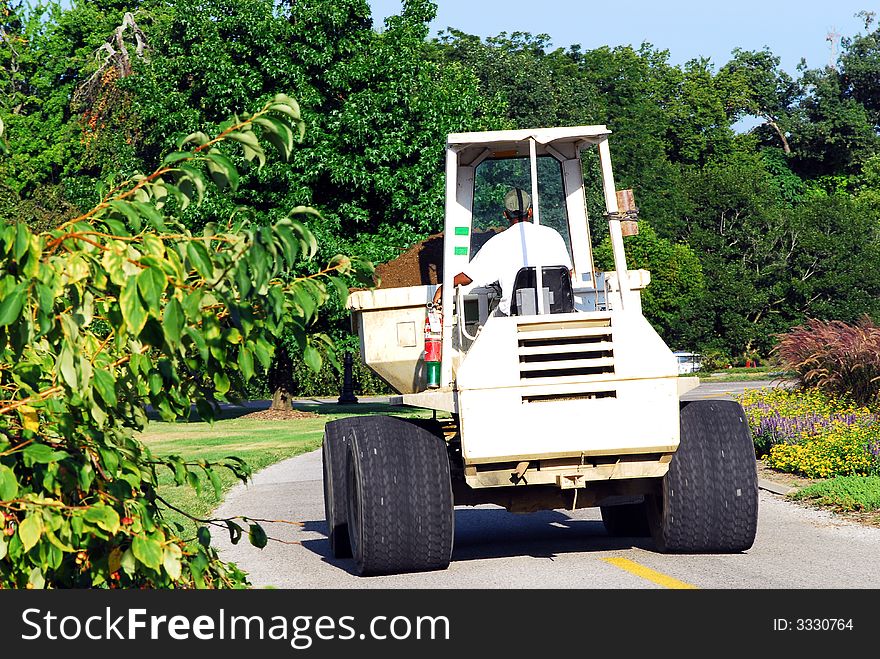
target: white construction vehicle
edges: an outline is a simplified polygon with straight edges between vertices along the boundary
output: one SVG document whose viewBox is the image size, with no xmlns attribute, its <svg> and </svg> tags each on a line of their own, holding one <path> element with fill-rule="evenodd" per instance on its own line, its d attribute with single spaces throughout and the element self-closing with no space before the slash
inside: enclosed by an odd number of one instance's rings
<svg viewBox="0 0 880 659">
<path fill-rule="evenodd" d="M 447 141 L 441 349 L 438 381 L 428 387 L 429 366 L 426 362 L 425 321 L 436 285 L 357 291 L 350 296 L 353 329 L 359 334 L 362 360 L 397 392 L 392 403 L 441 412 L 430 420 L 386 416 L 358 416 L 327 423 L 323 443 L 325 511 L 333 556 L 354 557 L 359 575 L 383 574 L 447 568 L 453 554 L 454 506 L 496 504 L 516 512 L 598 506 L 609 534 L 626 537 L 651 536 L 660 552 L 740 552 L 751 548 L 756 534 L 758 497 L 755 452 L 745 416 L 739 403 L 718 400 L 680 401 L 681 395 L 699 384 L 697 377 L 681 378 L 675 356 L 642 314 L 639 291 L 651 282 L 648 271 L 627 269 L 622 225 L 632 227 L 638 209 L 619 209 L 618 201 L 630 198 L 616 191 L 605 125 L 449 134 Z M 525 285 L 515 289 L 516 313 L 501 315 L 495 310 L 500 292 L 494 287 L 453 286 L 453 279 L 475 255 L 481 237 L 501 222 L 501 196 L 514 185 L 531 192 L 534 222 L 558 229 L 569 247 L 573 269 L 560 278 L 550 263 L 522 272 Z M 614 270 L 595 271 L 586 199 L 602 199 L 613 251 Z M 582 154 L 598 173 L 595 192 L 586 189 Z"/>
</svg>

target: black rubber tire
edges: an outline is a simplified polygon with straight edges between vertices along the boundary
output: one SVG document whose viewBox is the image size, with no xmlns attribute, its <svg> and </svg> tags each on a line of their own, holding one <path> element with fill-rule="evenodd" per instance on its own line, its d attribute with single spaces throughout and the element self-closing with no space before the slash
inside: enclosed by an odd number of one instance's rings
<svg viewBox="0 0 880 659">
<path fill-rule="evenodd" d="M 421 425 L 397 417 L 373 416 L 360 418 L 361 423 L 352 427 L 352 437 L 348 447 L 348 511 L 349 533 L 357 573 L 363 576 L 446 569 L 451 559 L 454 530 L 454 508 L 447 448 L 444 440 Z"/>
<path fill-rule="evenodd" d="M 352 426 L 357 424 L 359 420 L 356 416 L 328 422 L 325 426 L 322 447 L 323 484 L 325 516 L 327 524 L 327 533 L 332 555 L 336 558 L 350 558 L 352 554 L 349 538 L 347 508 L 347 448 Z"/>
<path fill-rule="evenodd" d="M 757 529 L 758 505 L 757 469 L 752 435 L 741 405 L 734 401 L 717 401 L 704 400 L 682 403 L 680 416 L 681 432 L 680 445 L 671 460 L 668 473 L 664 477 L 658 494 L 646 497 L 651 532 L 658 550 L 667 553 L 734 553 L 748 550 L 753 545 Z"/>
<path fill-rule="evenodd" d="M 649 537 L 651 533 L 645 501 L 643 501 L 638 503 L 600 506 L 602 520 L 609 535 L 616 537 Z"/>
</svg>

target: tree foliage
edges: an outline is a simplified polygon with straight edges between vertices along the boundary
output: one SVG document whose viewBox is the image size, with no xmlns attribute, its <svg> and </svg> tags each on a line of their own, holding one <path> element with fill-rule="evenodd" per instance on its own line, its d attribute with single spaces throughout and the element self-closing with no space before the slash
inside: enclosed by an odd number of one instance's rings
<svg viewBox="0 0 880 659">
<path fill-rule="evenodd" d="M 443 212 L 443 147 L 447 132 L 553 125 L 606 124 L 609 129 L 618 187 L 634 189 L 642 213 L 663 240 L 692 247 L 708 285 L 703 307 L 707 318 L 696 348 L 716 346 L 733 355 L 769 344 L 771 333 L 800 322 L 805 314 L 873 313 L 871 283 L 864 295 L 856 286 L 841 287 L 830 302 L 831 274 L 815 289 L 819 274 L 804 266 L 820 253 L 782 236 L 813 236 L 815 249 L 841 249 L 853 239 L 826 231 L 839 225 L 832 213 L 865 213 L 864 236 L 873 236 L 873 210 L 865 201 L 878 189 L 873 176 L 880 124 L 878 29 L 872 15 L 864 13 L 864 32 L 843 39 L 840 59 L 833 66 L 785 71 L 773 51 L 735 49 L 726 63 L 698 58 L 678 66 L 670 63 L 669 53 L 648 43 L 592 48 L 555 46 L 551 35 L 514 31 L 481 38 L 451 27 L 434 39 L 427 32 L 437 5 L 427 0 L 408 0 L 382 25 L 374 25 L 367 0 L 179 0 L 101 1 L 33 4 L 7 0 L 0 28 L 0 111 L 9 137 L 10 155 L 0 162 L 0 217 L 43 231 L 92 207 L 95 180 L 122 180 L 166 154 L 181 134 L 216 129 L 229 114 L 249 100 L 286 90 L 299 100 L 311 130 L 289 160 L 252 168 L 242 155 L 230 154 L 242 182 L 180 212 L 180 221 L 193 232 L 245 205 L 255 226 L 273 226 L 292 205 L 309 204 L 322 212 L 309 222 L 324 261 L 340 251 L 383 263 L 441 227 Z M 861 268 L 875 248 L 866 240 L 853 254 L 824 253 L 819 263 Z M 338 339 L 349 331 L 346 310 L 332 304 L 321 320 L 324 330 Z M 130 64 L 111 76 L 107 63 L 112 48 L 117 58 L 125 46 Z M 586 199 L 596 218 L 601 193 Z M 737 126 L 745 120 L 758 124 L 747 132 Z"/>
<path fill-rule="evenodd" d="M 166 420 L 188 417 L 193 403 L 203 419 L 215 419 L 221 402 L 236 400 L 235 380 L 246 381 L 271 365 L 275 338 L 287 332 L 296 338 L 305 363 L 317 370 L 332 342 L 310 329 L 327 299 L 347 296 L 349 274 L 363 271 L 353 260 L 339 255 L 316 273 L 295 275 L 318 251 L 314 236 L 296 217 L 314 210 L 299 206 L 270 226 L 255 225 L 241 214 L 192 232 L 180 220 L 180 214 L 218 188 L 238 189 L 241 174 L 231 160 L 232 147 L 258 167 L 266 161 L 265 143 L 273 144 L 285 160 L 301 138 L 304 125 L 296 102 L 280 93 L 255 113 L 233 117 L 215 138 L 198 131 L 184 137 L 151 174 L 139 174 L 105 191 L 98 206 L 41 234 L 19 221 L 0 230 L 0 433 L 0 508 L 4 517 L 0 548 L 0 586 L 29 587 L 233 587 L 245 584 L 243 573 L 219 560 L 210 543 L 209 525 L 220 526 L 236 541 L 246 532 L 257 547 L 265 546 L 266 534 L 255 519 L 201 520 L 197 542 L 188 542 L 162 515 L 167 506 L 156 488 L 160 471 L 169 469 L 178 485 L 221 488 L 215 469 L 229 468 L 243 481 L 250 475 L 247 465 L 233 455 L 215 464 L 156 457 L 132 434 L 145 426 L 147 405 Z"/>
<path fill-rule="evenodd" d="M 625 237 L 624 242 L 628 268 L 633 269 L 643 268 L 651 272 L 651 283 L 641 293 L 642 312 L 669 345 L 685 347 L 695 345 L 706 332 L 704 301 L 706 294 L 706 284 L 700 260 L 691 248 L 684 244 L 675 244 L 658 236 L 649 223 L 641 221 L 637 235 Z M 605 238 L 594 253 L 596 264 L 600 270 L 613 270 L 613 260 L 610 238 Z"/>
</svg>

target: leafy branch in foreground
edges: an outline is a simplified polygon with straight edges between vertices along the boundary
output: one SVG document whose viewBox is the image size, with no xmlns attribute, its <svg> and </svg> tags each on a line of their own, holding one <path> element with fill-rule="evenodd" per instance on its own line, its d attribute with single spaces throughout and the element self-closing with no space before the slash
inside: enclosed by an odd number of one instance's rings
<svg viewBox="0 0 880 659">
<path fill-rule="evenodd" d="M 351 277 L 370 277 L 371 266 L 340 256 L 314 272 L 317 242 L 297 215 L 316 212 L 302 206 L 271 226 L 255 226 L 241 219 L 222 228 L 212 222 L 197 236 L 186 229 L 176 215 L 192 204 L 200 204 L 212 186 L 238 188 L 240 175 L 225 147 L 240 147 L 246 160 L 262 165 L 267 158 L 261 141 L 271 142 L 286 160 L 305 130 L 296 101 L 279 94 L 254 114 L 233 118 L 213 139 L 201 132 L 188 135 L 152 174 L 136 176 L 113 189 L 93 209 L 51 231 L 37 234 L 21 223 L 0 228 L 0 513 L 0 587 L 240 587 L 248 582 L 239 570 L 220 561 L 201 527 L 198 544 L 186 544 L 178 528 L 163 517 L 163 505 L 156 491 L 159 470 L 169 469 L 177 483 L 198 487 L 202 475 L 219 491 L 218 467 L 228 468 L 244 482 L 251 475 L 246 463 L 233 456 L 214 464 L 156 457 L 133 435 L 147 423 L 146 405 L 167 420 L 188 417 L 194 404 L 203 420 L 216 419 L 220 402 L 236 400 L 235 382 L 245 382 L 271 364 L 275 338 L 292 333 L 308 364 L 320 366 L 322 355 L 333 353 L 329 338 L 309 331 L 321 308 L 335 294 L 345 299 Z M 267 537 L 257 521 L 250 521 L 252 544 L 264 546 Z"/>
</svg>

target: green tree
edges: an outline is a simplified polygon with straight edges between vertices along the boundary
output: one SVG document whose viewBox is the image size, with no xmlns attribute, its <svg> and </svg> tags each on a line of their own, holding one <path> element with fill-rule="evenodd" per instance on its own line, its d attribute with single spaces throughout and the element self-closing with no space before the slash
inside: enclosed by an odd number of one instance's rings
<svg viewBox="0 0 880 659">
<path fill-rule="evenodd" d="M 812 90 L 800 103 L 795 118 L 791 141 L 794 169 L 803 176 L 810 178 L 825 176 L 857 174 L 862 164 L 877 151 L 880 143 L 876 130 L 867 110 L 859 101 L 848 94 L 840 73 L 835 69 L 828 69 L 803 71 L 802 84 Z"/>
<path fill-rule="evenodd" d="M 182 139 L 157 170 L 119 183 L 96 207 L 46 232 L 34 233 L 22 222 L 4 225 L 0 232 L 0 501 L 4 531 L 0 538 L 0 587 L 242 587 L 246 577 L 232 565 L 223 564 L 210 544 L 209 525 L 220 526 L 236 543 L 245 533 L 258 548 L 268 541 L 257 519 L 200 520 L 197 542 L 190 542 L 162 515 L 167 505 L 156 489 L 160 470 L 170 470 L 179 485 L 221 488 L 215 469 L 224 466 L 246 481 L 248 466 L 233 455 L 216 464 L 155 457 L 133 434 L 146 424 L 145 405 L 150 405 L 166 420 L 188 417 L 193 402 L 203 419 L 214 419 L 221 401 L 236 400 L 235 382 L 271 365 L 274 338 L 285 333 L 299 337 L 303 360 L 317 370 L 330 343 L 327 337 L 312 333 L 310 327 L 331 295 L 345 296 L 353 261 L 340 255 L 318 272 L 296 276 L 297 269 L 314 258 L 318 247 L 312 233 L 292 216 L 268 226 L 255 225 L 240 217 L 207 225 L 196 235 L 179 222 L 179 212 L 203 201 L 212 186 L 236 189 L 241 179 L 226 147 L 237 144 L 246 160 L 262 163 L 266 157 L 262 142 L 272 141 L 285 159 L 291 153 L 303 127 L 296 102 L 279 94 L 253 115 L 243 114 L 226 123 L 216 138 L 198 131 Z M 291 216 L 314 211 L 294 207 Z"/>
<path fill-rule="evenodd" d="M 632 269 L 647 269 L 651 274 L 651 283 L 641 293 L 642 309 L 645 316 L 669 345 L 683 348 L 700 346 L 706 341 L 708 330 L 705 312 L 706 283 L 700 261 L 694 251 L 684 244 L 676 244 L 659 237 L 649 223 L 640 220 L 638 234 L 624 238 L 624 244 L 628 267 Z M 595 253 L 597 267 L 604 270 L 613 270 L 613 260 L 610 239 L 606 236 Z"/>
<path fill-rule="evenodd" d="M 766 48 L 760 51 L 748 51 L 737 48 L 732 52 L 733 58 L 718 71 L 718 84 L 724 88 L 727 101 L 727 110 L 730 120 L 735 122 L 749 116 L 759 117 L 765 123 L 752 131 L 759 134 L 766 145 L 781 147 L 786 156 L 790 154 L 789 134 L 793 127 L 792 117 L 798 101 L 804 94 L 802 86 L 780 67 L 780 58 Z"/>
</svg>

